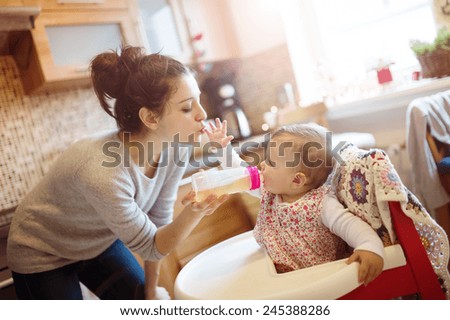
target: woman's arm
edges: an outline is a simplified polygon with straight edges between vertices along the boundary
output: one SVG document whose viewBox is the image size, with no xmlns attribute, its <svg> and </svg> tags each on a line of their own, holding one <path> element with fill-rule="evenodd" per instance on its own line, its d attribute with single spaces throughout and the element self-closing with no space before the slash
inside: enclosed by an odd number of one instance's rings
<svg viewBox="0 0 450 320">
<path fill-rule="evenodd" d="M 199 203 L 193 203 L 193 195 L 185 197 L 182 203 L 186 206 L 174 221 L 164 226 L 159 226 L 152 222 L 147 213 L 142 211 L 134 198 L 137 190 L 133 178 L 129 175 L 127 170 L 116 168 L 111 169 L 102 167 L 96 162 L 77 171 L 73 184 L 85 198 L 102 220 L 107 228 L 117 237 L 132 251 L 138 254 L 145 260 L 155 261 L 161 259 L 175 247 L 183 241 L 204 216 L 212 213 L 221 203 L 225 201 L 227 197 L 219 198 L 215 197 Z"/>
<path fill-rule="evenodd" d="M 184 241 L 201 220 L 204 216 L 212 214 L 220 205 L 228 199 L 228 195 L 223 195 L 218 198 L 214 195 L 210 195 L 203 202 L 193 202 L 195 196 L 195 192 L 191 192 L 183 198 L 182 203 L 185 207 L 178 216 L 174 219 L 172 223 L 166 225 L 159 228 L 158 229 L 155 236 L 155 242 L 156 248 L 160 254 L 165 255 L 167 254 Z"/>
</svg>

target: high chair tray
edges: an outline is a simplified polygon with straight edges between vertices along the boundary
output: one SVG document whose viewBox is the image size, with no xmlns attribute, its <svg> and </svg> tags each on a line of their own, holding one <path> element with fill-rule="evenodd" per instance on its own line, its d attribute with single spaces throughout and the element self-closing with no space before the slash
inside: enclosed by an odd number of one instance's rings
<svg viewBox="0 0 450 320">
<path fill-rule="evenodd" d="M 328 299 L 336 299 L 360 286 L 357 279 L 358 263 L 346 264 L 344 259 L 291 272 L 281 274 L 277 274 L 270 258 L 256 242 L 251 231 L 249 231 L 226 240 L 204 251 L 189 262 L 180 272 L 175 283 L 175 299 L 216 299 L 220 300 L 233 299 Z M 385 261 L 384 270 L 400 267 L 407 263 L 400 244 L 385 248 Z"/>
</svg>

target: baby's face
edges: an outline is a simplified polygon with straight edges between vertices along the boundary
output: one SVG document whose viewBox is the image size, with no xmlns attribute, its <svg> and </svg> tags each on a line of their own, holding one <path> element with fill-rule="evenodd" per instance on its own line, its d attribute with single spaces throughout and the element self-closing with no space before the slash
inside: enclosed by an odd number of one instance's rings
<svg viewBox="0 0 450 320">
<path fill-rule="evenodd" d="M 268 191 L 275 194 L 290 194 L 292 191 L 292 184 L 295 178 L 295 174 L 299 171 L 300 159 L 300 154 L 294 152 L 294 148 L 293 143 L 286 138 L 276 137 L 271 140 L 266 150 L 266 159 L 261 164 L 261 172 L 263 176 L 263 180 L 264 188 Z"/>
</svg>

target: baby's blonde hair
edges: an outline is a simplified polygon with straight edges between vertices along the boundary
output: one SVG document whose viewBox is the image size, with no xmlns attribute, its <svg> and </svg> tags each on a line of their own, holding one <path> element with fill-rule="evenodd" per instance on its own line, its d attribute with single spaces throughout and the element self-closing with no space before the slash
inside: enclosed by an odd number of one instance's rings
<svg viewBox="0 0 450 320">
<path fill-rule="evenodd" d="M 285 138 L 292 142 L 293 151 L 299 153 L 300 153 L 301 159 L 298 169 L 307 177 L 307 181 L 306 185 L 313 189 L 322 185 L 327 179 L 332 170 L 332 163 L 329 150 L 327 150 L 327 144 L 326 137 L 327 129 L 319 125 L 310 123 L 311 124 L 292 124 L 281 127 L 272 134 L 272 139 L 278 137 Z M 306 150 L 307 154 L 303 154 L 305 148 L 309 142 L 311 147 Z M 305 159 L 315 165 L 310 166 L 304 161 Z"/>
</svg>

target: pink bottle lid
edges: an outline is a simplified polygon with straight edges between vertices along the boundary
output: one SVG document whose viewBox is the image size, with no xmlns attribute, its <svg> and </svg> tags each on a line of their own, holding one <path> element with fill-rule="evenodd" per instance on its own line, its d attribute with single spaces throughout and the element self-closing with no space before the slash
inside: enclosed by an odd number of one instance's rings
<svg viewBox="0 0 450 320">
<path fill-rule="evenodd" d="M 249 166 L 245 168 L 248 170 L 250 176 L 251 182 L 251 186 L 250 190 L 258 189 L 259 188 L 261 183 L 260 178 L 260 174 L 258 168 L 255 166 Z"/>
</svg>

